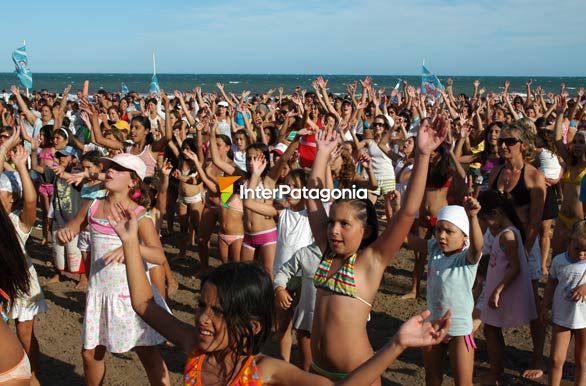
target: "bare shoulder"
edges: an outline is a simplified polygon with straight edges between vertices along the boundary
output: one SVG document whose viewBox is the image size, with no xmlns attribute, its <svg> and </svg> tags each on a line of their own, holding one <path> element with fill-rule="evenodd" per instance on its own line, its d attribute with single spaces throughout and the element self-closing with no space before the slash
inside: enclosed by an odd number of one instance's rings
<svg viewBox="0 0 586 386">
<path fill-rule="evenodd" d="M 525 176 L 528 187 L 541 187 L 545 188 L 545 177 L 542 171 L 541 171 L 532 165 L 527 163 L 525 166 L 526 173 Z"/>
</svg>

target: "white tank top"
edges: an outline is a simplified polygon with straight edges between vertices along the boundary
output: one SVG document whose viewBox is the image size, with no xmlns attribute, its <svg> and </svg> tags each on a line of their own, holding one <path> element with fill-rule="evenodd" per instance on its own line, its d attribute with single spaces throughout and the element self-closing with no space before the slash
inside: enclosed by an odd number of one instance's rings
<svg viewBox="0 0 586 386">
<path fill-rule="evenodd" d="M 377 180 L 395 180 L 395 174 L 393 164 L 391 159 L 380 149 L 378 145 L 374 140 L 370 140 L 367 145 L 369 154 L 372 160 L 372 166 L 373 172 Z"/>
<path fill-rule="evenodd" d="M 539 154 L 538 157 L 540 164 L 539 170 L 543 172 L 546 178 L 551 179 L 556 179 L 560 177 L 561 167 L 557 156 L 547 149 L 543 148 Z"/>
</svg>

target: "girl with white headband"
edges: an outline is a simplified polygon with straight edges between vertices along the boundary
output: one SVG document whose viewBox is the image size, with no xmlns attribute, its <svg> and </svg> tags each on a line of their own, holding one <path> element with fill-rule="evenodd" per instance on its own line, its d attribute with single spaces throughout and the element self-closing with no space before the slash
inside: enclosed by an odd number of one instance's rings
<svg viewBox="0 0 586 386">
<path fill-rule="evenodd" d="M 448 310 L 452 310 L 452 325 L 448 331 L 448 335 L 443 344 L 424 348 L 424 361 L 426 373 L 426 385 L 441 385 L 443 377 L 443 360 L 447 350 L 449 353 L 455 385 L 472 385 L 475 344 L 472 333 L 473 329 L 472 314 L 474 303 L 472 291 L 483 245 L 483 235 L 478 220 L 477 215 L 480 210 L 480 205 L 477 200 L 471 197 L 465 197 L 464 206 L 448 205 L 440 209 L 433 239 L 427 240 L 410 233 L 407 239 L 408 247 L 418 252 L 429 255 L 427 286 L 427 307 L 432 312 L 431 321 Z M 395 204 L 400 201 L 397 193 L 393 199 Z"/>
</svg>

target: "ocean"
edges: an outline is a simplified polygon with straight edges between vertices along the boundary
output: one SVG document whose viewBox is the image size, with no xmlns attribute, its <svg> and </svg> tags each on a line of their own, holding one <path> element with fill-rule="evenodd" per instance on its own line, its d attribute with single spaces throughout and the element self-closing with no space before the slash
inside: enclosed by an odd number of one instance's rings
<svg viewBox="0 0 586 386">
<path fill-rule="evenodd" d="M 223 83 L 227 92 L 239 92 L 243 90 L 249 90 L 253 93 L 261 93 L 273 87 L 278 94 L 277 87 L 283 87 L 286 94 L 290 94 L 296 86 L 300 86 L 304 89 L 311 90 L 311 83 L 317 75 L 304 74 L 300 75 L 276 75 L 270 74 L 262 75 L 240 74 L 157 74 L 159 81 L 160 87 L 170 93 L 174 90 L 191 90 L 196 86 L 200 86 L 206 92 L 217 90 L 215 84 L 219 82 Z M 100 89 L 116 92 L 121 91 L 121 82 L 125 82 L 130 90 L 147 94 L 152 74 L 107 74 L 91 73 L 87 74 L 77 73 L 33 73 L 33 85 L 35 90 L 46 89 L 52 92 L 61 92 L 68 83 L 72 85 L 72 94 L 82 87 L 84 80 L 90 80 L 90 92 L 93 93 Z M 446 80 L 450 77 L 454 80 L 454 90 L 456 94 L 463 93 L 471 95 L 473 91 L 472 83 L 475 79 L 479 79 L 482 87 L 489 91 L 501 92 L 505 79 L 509 79 L 511 83 L 510 92 L 525 93 L 527 77 L 450 76 L 438 76 L 442 84 L 446 85 Z M 559 92 L 559 87 L 562 82 L 566 84 L 570 94 L 574 95 L 579 87 L 586 86 L 586 77 L 534 77 L 532 88 L 540 86 L 547 92 Z M 373 75 L 373 82 L 376 88 L 385 87 L 387 94 L 397 83 L 398 79 L 403 79 L 414 85 L 420 84 L 421 76 L 386 75 L 382 76 Z M 328 79 L 328 86 L 332 93 L 345 93 L 346 85 L 356 80 L 363 79 L 365 75 L 322 75 Z M 9 92 L 10 86 L 17 82 L 15 73 L 0 73 L 0 89 Z"/>
</svg>

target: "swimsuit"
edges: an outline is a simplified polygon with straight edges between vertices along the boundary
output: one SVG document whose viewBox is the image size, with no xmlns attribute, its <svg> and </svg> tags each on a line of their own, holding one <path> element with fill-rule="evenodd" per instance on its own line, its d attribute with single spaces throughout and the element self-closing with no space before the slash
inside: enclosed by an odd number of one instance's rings
<svg viewBox="0 0 586 386">
<path fill-rule="evenodd" d="M 517 183 L 508 193 L 510 194 L 514 207 L 522 207 L 528 205 L 530 202 L 530 194 L 529 190 L 526 185 L 525 180 L 525 164 L 521 170 L 521 175 Z M 492 187 L 494 190 L 498 190 L 498 182 L 500 175 L 504 168 L 504 167 L 499 170 L 495 179 Z"/>
<path fill-rule="evenodd" d="M 357 289 L 355 280 L 354 267 L 357 255 L 356 253 L 345 259 L 343 264 L 336 272 L 329 274 L 330 269 L 335 255 L 333 252 L 321 261 L 314 275 L 314 287 L 325 289 L 338 294 L 351 297 L 358 300 L 372 308 L 372 304 L 357 295 Z"/>
<path fill-rule="evenodd" d="M 23 350 L 23 356 L 17 365 L 10 369 L 4 372 L 0 373 L 0 384 L 2 384 L 18 380 L 30 380 L 32 376 L 31 373 L 31 369 L 29 360 L 25 352 Z"/>
<path fill-rule="evenodd" d="M 582 179 L 586 174 L 586 168 L 584 168 L 577 176 L 572 179 L 571 176 L 571 171 L 568 169 L 565 171 L 561 179 L 561 182 L 564 183 L 572 184 L 578 186 L 582 185 L 581 184 Z"/>
<path fill-rule="evenodd" d="M 261 386 L 263 385 L 257 365 L 254 356 L 252 355 L 247 358 L 233 382 L 226 386 Z M 199 355 L 192 353 L 187 360 L 184 371 L 183 382 L 183 386 L 204 386 L 201 377 L 206 356 L 205 353 Z"/>
<path fill-rule="evenodd" d="M 269 245 L 276 244 L 278 236 L 277 228 L 273 228 L 268 230 L 252 233 L 245 232 L 244 237 L 243 246 L 250 249 L 260 248 Z"/>
</svg>

